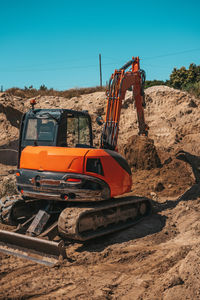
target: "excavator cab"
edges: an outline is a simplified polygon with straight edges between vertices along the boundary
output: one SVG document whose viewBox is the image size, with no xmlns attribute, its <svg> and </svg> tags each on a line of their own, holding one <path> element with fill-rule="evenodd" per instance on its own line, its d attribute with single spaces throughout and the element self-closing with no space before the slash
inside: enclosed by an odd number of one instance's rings
<svg viewBox="0 0 200 300">
<path fill-rule="evenodd" d="M 23 149 L 28 146 L 55 146 L 59 147 L 80 148 L 92 148 L 93 146 L 91 119 L 90 115 L 86 112 L 82 111 L 77 111 L 62 109 L 32 109 L 24 115 L 22 120 L 20 133 L 19 150 L 19 159 Z"/>
</svg>

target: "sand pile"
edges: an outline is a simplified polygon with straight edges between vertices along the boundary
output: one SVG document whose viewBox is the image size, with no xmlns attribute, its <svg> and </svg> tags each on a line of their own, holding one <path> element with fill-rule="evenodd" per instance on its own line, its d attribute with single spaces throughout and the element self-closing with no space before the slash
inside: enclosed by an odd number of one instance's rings
<svg viewBox="0 0 200 300">
<path fill-rule="evenodd" d="M 164 86 L 155 86 L 145 90 L 147 106 L 145 112 L 146 121 L 149 126 L 149 138 L 153 139 L 156 147 L 165 151 L 176 151 L 181 148 L 196 155 L 200 155 L 200 117 L 200 100 L 195 98 L 187 93 Z M 62 108 L 80 110 L 87 110 L 91 115 L 93 122 L 94 144 L 98 147 L 102 128 L 95 123 L 97 115 L 105 116 L 106 104 L 106 97 L 104 92 L 96 92 L 91 94 L 75 97 L 68 99 L 61 97 L 45 96 L 37 98 L 37 108 Z M 29 101 L 3 93 L 0 96 L 0 145 L 2 145 L 15 140 L 18 134 L 19 120 L 21 113 L 30 109 Z M 119 137 L 118 142 L 119 145 L 126 145 L 129 137 L 137 134 L 138 130 L 136 113 L 132 97 L 132 93 L 128 91 L 126 95 L 121 113 Z M 13 111 L 6 113 L 6 108 Z M 14 118 L 12 112 L 16 112 Z"/>
<path fill-rule="evenodd" d="M 200 155 L 200 142 L 199 144 L 200 136 L 200 100 L 195 98 L 187 93 L 164 86 L 152 87 L 145 90 L 147 104 L 146 115 L 146 119 L 150 128 L 149 136 L 153 138 L 156 146 L 168 150 L 174 149 L 175 151 L 180 148 L 184 148 L 185 151 L 192 152 L 193 154 Z"/>
<path fill-rule="evenodd" d="M 130 137 L 125 145 L 121 147 L 121 151 L 124 156 L 128 162 L 129 166 L 135 170 L 136 169 L 148 170 L 161 167 L 161 162 L 155 147 L 154 144 L 153 140 L 143 136 L 133 135 L 135 136 Z"/>
<path fill-rule="evenodd" d="M 11 95 L 4 93 L 0 93 L 0 148 L 16 148 L 18 138 L 20 123 L 24 109 L 24 104 L 22 99 L 18 97 L 14 97 Z"/>
<path fill-rule="evenodd" d="M 147 106 L 145 112 L 145 117 L 146 121 L 149 126 L 149 137 L 153 139 L 156 147 L 165 151 L 176 151 L 180 148 L 184 148 L 185 151 L 192 152 L 193 154 L 200 155 L 200 143 L 198 142 L 200 139 L 200 100 L 195 98 L 188 93 L 165 86 L 155 86 L 145 90 L 146 100 Z M 133 101 L 131 98 L 131 92 L 127 92 L 125 101 L 124 103 L 126 108 L 122 109 L 120 125 L 120 133 L 119 138 L 122 144 L 126 144 L 127 138 L 137 132 L 137 127 L 136 114 Z"/>
</svg>

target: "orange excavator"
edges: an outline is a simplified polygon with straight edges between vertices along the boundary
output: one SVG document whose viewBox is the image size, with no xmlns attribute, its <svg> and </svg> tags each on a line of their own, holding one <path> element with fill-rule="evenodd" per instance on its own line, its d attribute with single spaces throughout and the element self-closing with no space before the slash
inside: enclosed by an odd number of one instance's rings
<svg viewBox="0 0 200 300">
<path fill-rule="evenodd" d="M 65 257 L 65 252 L 66 241 L 75 240 L 81 242 L 120 230 L 132 225 L 146 217 L 151 212 L 151 203 L 149 199 L 130 195 L 132 183 L 132 177 L 131 170 L 127 162 L 117 151 L 117 143 L 122 102 L 128 89 L 132 89 L 138 118 L 139 134 L 148 135 L 148 129 L 144 117 L 144 109 L 145 105 L 144 94 L 145 73 L 140 68 L 139 59 L 137 56 L 111 75 L 107 92 L 107 108 L 105 121 L 97 117 L 97 122 L 103 126 L 99 150 L 93 147 L 93 137 L 90 115 L 85 111 L 77 111 L 66 109 L 35 109 L 35 100 L 31 101 L 32 108 L 22 117 L 19 141 L 19 149 L 18 168 L 16 172 L 18 195 L 1 200 L 0 217 L 2 223 L 18 226 L 12 231 L 0 230 L 0 251 L 9 254 L 19 255 L 50 266 L 59 257 Z"/>
</svg>

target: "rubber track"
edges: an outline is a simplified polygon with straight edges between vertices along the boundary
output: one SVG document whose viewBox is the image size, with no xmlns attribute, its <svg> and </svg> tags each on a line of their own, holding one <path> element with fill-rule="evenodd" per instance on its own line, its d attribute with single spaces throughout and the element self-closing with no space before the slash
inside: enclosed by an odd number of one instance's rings
<svg viewBox="0 0 200 300">
<path fill-rule="evenodd" d="M 126 228 L 135 224 L 151 213 L 151 203 L 149 199 L 145 198 L 141 198 L 132 196 L 133 197 L 127 196 L 129 197 L 124 197 L 116 199 L 112 199 L 105 204 L 99 204 L 96 208 L 92 207 L 69 207 L 63 210 L 60 215 L 58 221 L 58 228 L 59 232 L 62 237 L 71 239 L 75 240 L 84 241 L 113 232 Z M 81 219 L 86 215 L 90 214 L 94 215 L 96 211 L 96 220 L 97 220 L 99 212 L 103 210 L 107 210 L 125 205 L 133 204 L 137 207 L 140 202 L 146 202 L 147 208 L 147 212 L 143 216 L 139 214 L 139 208 L 137 216 L 131 220 L 130 219 L 125 222 L 117 222 L 117 217 L 120 217 L 116 215 L 116 220 L 115 224 L 109 227 L 109 224 L 104 224 L 102 229 L 96 231 L 94 230 L 88 233 L 79 232 L 79 223 Z"/>
<path fill-rule="evenodd" d="M 15 206 L 16 206 L 22 203 L 22 201 L 21 197 L 15 196 L 9 196 L 2 200 L 0 198 L 0 219 L 1 223 L 3 223 L 9 225 L 16 225 L 16 221 L 12 218 L 12 212 Z M 24 204 L 24 201 L 23 202 Z"/>
</svg>

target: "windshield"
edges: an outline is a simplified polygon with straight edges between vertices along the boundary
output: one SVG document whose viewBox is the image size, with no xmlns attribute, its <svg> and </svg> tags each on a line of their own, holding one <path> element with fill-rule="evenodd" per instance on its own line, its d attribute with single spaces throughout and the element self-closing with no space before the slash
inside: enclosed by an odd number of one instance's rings
<svg viewBox="0 0 200 300">
<path fill-rule="evenodd" d="M 48 141 L 53 142 L 55 133 L 55 127 L 57 122 L 56 120 L 51 118 L 45 119 L 40 118 L 38 119 L 34 118 L 36 119 L 29 119 L 27 125 L 25 137 L 25 140 L 44 141 Z"/>
<path fill-rule="evenodd" d="M 82 117 L 75 117 L 71 116 L 70 118 L 68 115 L 67 122 L 67 142 L 68 146 L 75 146 L 75 147 L 79 145 L 90 145 L 90 134 L 89 129 L 88 118 Z"/>
<path fill-rule="evenodd" d="M 77 146 L 83 147 L 90 146 L 91 142 L 90 131 L 90 126 L 88 117 L 73 115 L 74 114 L 69 114 L 68 113 L 67 118 L 64 118 L 59 126 L 59 130 L 58 145 L 62 146 L 73 147 L 79 147 Z"/>
</svg>

